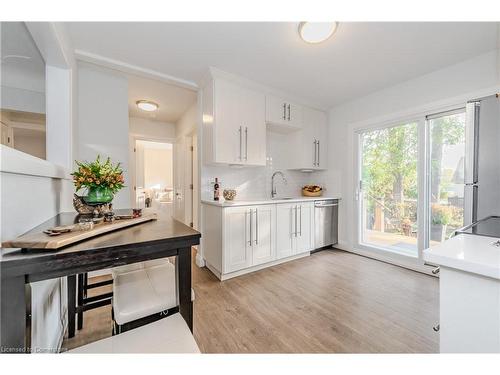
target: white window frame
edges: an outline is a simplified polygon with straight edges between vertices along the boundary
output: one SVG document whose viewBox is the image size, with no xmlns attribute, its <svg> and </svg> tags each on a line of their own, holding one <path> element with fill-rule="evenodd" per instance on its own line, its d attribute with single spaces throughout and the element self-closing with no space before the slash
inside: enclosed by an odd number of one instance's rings
<svg viewBox="0 0 500 375">
<path fill-rule="evenodd" d="M 354 184 L 355 190 L 353 228 L 353 246 L 363 254 L 392 263 L 413 268 L 420 270 L 425 264 L 423 257 L 423 251 L 428 247 L 430 232 L 430 199 L 429 195 L 430 183 L 430 156 L 429 152 L 430 138 L 428 116 L 451 113 L 465 108 L 467 100 L 463 99 L 448 105 L 428 109 L 414 114 L 398 117 L 384 121 L 353 127 L 354 144 Z M 418 233 L 417 231 L 418 257 L 405 256 L 377 246 L 363 244 L 361 240 L 362 232 L 362 201 L 360 196 L 361 166 L 362 154 L 361 136 L 364 132 L 393 127 L 416 122 L 418 130 L 418 148 L 417 171 L 418 201 L 417 215 Z"/>
</svg>

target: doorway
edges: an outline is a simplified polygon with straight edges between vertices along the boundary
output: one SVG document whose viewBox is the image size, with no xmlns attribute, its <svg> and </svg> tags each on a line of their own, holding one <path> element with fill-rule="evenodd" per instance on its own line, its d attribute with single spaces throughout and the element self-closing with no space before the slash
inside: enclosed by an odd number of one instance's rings
<svg viewBox="0 0 500 375">
<path fill-rule="evenodd" d="M 174 184 L 173 179 L 173 143 L 143 140 L 135 140 L 136 177 L 135 184 L 135 199 L 136 207 L 145 208 L 154 208 L 158 213 L 172 216 L 173 188 Z"/>
<path fill-rule="evenodd" d="M 364 129 L 357 132 L 358 146 L 358 212 L 357 245 L 361 249 L 394 259 L 405 259 L 423 264 L 422 251 L 447 239 L 457 230 L 464 225 L 465 185 L 464 173 L 473 140 L 469 136 L 464 107 L 454 109 L 418 117 L 414 119 L 385 126 Z"/>
</svg>

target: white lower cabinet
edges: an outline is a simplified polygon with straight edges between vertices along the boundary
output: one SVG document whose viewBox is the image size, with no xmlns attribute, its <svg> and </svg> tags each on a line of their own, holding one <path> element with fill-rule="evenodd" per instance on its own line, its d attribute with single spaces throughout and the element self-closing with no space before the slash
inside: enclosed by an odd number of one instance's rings
<svg viewBox="0 0 500 375">
<path fill-rule="evenodd" d="M 258 206 L 249 206 L 229 208 L 224 209 L 223 221 L 225 258 L 224 267 L 224 273 L 234 272 L 242 269 L 268 262 L 274 260 L 276 256 L 275 247 L 275 205 L 260 205 Z"/>
<path fill-rule="evenodd" d="M 459 270 L 441 266 L 440 277 L 440 353 L 500 353 L 500 280 Z"/>
<path fill-rule="evenodd" d="M 202 212 L 204 224 L 202 245 L 204 256 L 207 266 L 219 279 L 223 280 L 258 269 L 302 256 L 306 256 L 313 246 L 313 202 L 298 202 L 291 204 L 271 204 L 229 207 L 224 207 L 208 204 L 202 205 Z"/>
<path fill-rule="evenodd" d="M 313 240 L 312 236 L 313 230 L 313 203 L 294 203 L 292 204 L 277 204 L 276 213 L 276 217 L 277 259 L 285 258 L 294 255 L 310 251 L 313 246 Z"/>
</svg>

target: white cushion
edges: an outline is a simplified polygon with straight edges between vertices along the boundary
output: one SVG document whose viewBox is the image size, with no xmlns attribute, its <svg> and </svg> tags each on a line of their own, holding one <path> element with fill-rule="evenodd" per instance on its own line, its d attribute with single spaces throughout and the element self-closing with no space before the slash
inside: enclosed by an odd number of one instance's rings
<svg viewBox="0 0 500 375">
<path fill-rule="evenodd" d="M 142 269 L 170 263 L 169 259 L 167 258 L 160 258 L 158 259 L 150 260 L 148 261 L 135 263 L 122 266 L 119 266 L 111 269 L 111 272 L 114 279 L 118 274 Z"/>
<path fill-rule="evenodd" d="M 143 268 L 148 268 L 156 266 L 163 265 L 170 263 L 169 259 L 167 258 L 158 258 L 160 259 L 156 259 L 143 262 Z"/>
<path fill-rule="evenodd" d="M 117 324 L 121 325 L 177 306 L 175 274 L 175 267 L 170 263 L 166 265 L 154 267 L 155 271 L 151 273 L 151 278 L 148 273 L 149 269 L 145 269 L 119 274 L 115 278 L 113 284 L 113 304 L 114 318 Z M 166 285 L 158 285 L 154 286 L 153 283 Z"/>
<path fill-rule="evenodd" d="M 68 351 L 68 353 L 201 353 L 193 336 L 181 315 L 177 313 L 163 319 L 129 331 Z"/>
</svg>

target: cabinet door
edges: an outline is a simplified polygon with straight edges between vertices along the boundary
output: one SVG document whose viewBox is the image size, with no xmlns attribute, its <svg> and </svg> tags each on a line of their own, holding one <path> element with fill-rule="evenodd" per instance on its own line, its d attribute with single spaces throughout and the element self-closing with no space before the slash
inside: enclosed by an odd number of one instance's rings
<svg viewBox="0 0 500 375">
<path fill-rule="evenodd" d="M 244 160 L 246 164 L 260 166 L 266 166 L 266 132 L 265 109 L 265 97 L 263 94 L 250 90 L 244 90 L 242 103 L 240 114 L 241 116 L 240 123 L 244 131 L 244 146 Z"/>
<path fill-rule="evenodd" d="M 317 150 L 316 141 L 315 115 L 310 108 L 304 107 L 303 110 L 303 121 L 300 130 L 291 134 L 290 137 L 290 149 L 295 150 L 291 156 L 292 164 L 291 169 L 316 169 Z"/>
<path fill-rule="evenodd" d="M 303 118 L 303 113 L 302 106 L 293 103 L 287 102 L 286 105 L 286 119 L 289 125 L 299 128 L 302 126 Z"/>
<path fill-rule="evenodd" d="M 313 246 L 313 239 L 312 235 L 313 231 L 313 203 L 303 203 L 298 205 L 298 209 L 297 213 L 298 217 L 297 231 L 297 235 L 295 243 L 295 252 L 296 254 L 310 251 Z"/>
<path fill-rule="evenodd" d="M 245 99 L 241 88 L 230 82 L 220 79 L 215 81 L 215 98 L 214 96 L 216 129 L 215 142 L 215 162 L 220 163 L 235 164 L 239 164 L 243 162 L 243 143 L 244 139 L 242 119 L 242 115 L 240 110 L 242 103 Z"/>
<path fill-rule="evenodd" d="M 276 249 L 277 259 L 286 258 L 284 257 L 292 256 L 294 251 L 293 248 L 295 236 L 295 213 L 294 209 L 295 205 L 287 204 L 277 204 L 276 209 Z"/>
<path fill-rule="evenodd" d="M 318 141 L 317 164 L 317 168 L 322 169 L 327 169 L 327 160 L 328 154 L 327 150 L 328 136 L 328 130 L 327 115 L 325 112 L 317 111 L 316 134 L 316 138 Z"/>
<path fill-rule="evenodd" d="M 275 230 L 276 221 L 275 216 L 275 205 L 264 205 L 262 206 L 258 206 L 253 209 L 253 214 L 252 216 L 254 221 L 253 228 L 253 232 L 254 239 L 252 247 L 253 260 L 252 265 L 257 265 L 269 262 L 276 259 L 275 236 L 276 231 Z"/>
<path fill-rule="evenodd" d="M 287 113 L 288 115 L 286 103 L 284 99 L 272 96 L 266 96 L 265 102 L 266 118 L 266 123 L 279 124 L 284 124 L 288 123 L 287 118 Z"/>
<path fill-rule="evenodd" d="M 227 273 L 250 267 L 252 263 L 252 255 L 250 243 L 250 215 L 248 207 L 225 208 L 224 217 L 224 249 L 223 254 L 225 267 L 223 272 Z"/>
</svg>

